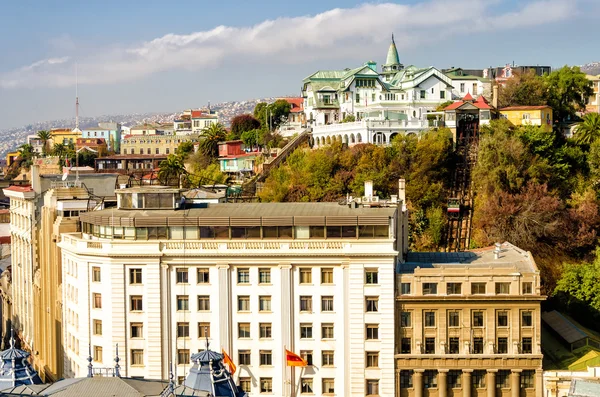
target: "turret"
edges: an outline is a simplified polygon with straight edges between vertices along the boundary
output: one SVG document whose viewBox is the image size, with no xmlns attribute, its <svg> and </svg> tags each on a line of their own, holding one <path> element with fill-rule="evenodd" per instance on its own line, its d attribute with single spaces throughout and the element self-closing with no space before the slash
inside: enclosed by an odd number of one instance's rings
<svg viewBox="0 0 600 397">
<path fill-rule="evenodd" d="M 400 63 L 397 49 L 395 44 L 394 37 L 393 33 L 391 41 L 387 54 L 386 61 L 382 66 L 382 75 L 386 76 L 386 80 L 390 80 L 392 75 L 396 74 L 400 70 L 404 69 L 404 65 Z"/>
</svg>

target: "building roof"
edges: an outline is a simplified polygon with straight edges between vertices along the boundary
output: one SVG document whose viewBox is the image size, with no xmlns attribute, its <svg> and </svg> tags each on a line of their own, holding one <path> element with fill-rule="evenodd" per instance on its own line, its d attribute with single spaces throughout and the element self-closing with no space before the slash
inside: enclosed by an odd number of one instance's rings
<svg viewBox="0 0 600 397">
<path fill-rule="evenodd" d="M 600 396 L 600 381 L 596 380 L 586 379 L 574 379 L 571 381 L 571 385 L 568 396 L 571 397 L 596 397 Z"/>
<path fill-rule="evenodd" d="M 387 55 L 386 60 L 385 66 L 401 64 L 400 63 L 398 52 L 394 41 L 393 33 L 392 35 L 392 40 L 389 47 Z"/>
<path fill-rule="evenodd" d="M 255 157 L 261 154 L 258 152 L 243 152 L 245 153 L 235 154 L 223 156 L 218 157 L 218 160 L 222 160 L 233 159 L 251 157 Z"/>
<path fill-rule="evenodd" d="M 101 157 L 95 159 L 96 161 L 109 160 L 125 160 L 123 159 L 132 160 L 156 159 L 165 159 L 169 156 L 165 154 L 120 154 L 116 155 Z"/>
<path fill-rule="evenodd" d="M 291 104 L 291 108 L 290 112 L 292 113 L 296 113 L 303 112 L 304 108 L 303 109 L 304 99 L 301 97 L 284 97 L 282 98 L 278 98 L 286 101 Z"/>
<path fill-rule="evenodd" d="M 191 118 L 215 118 L 219 117 L 217 115 L 213 113 L 209 113 L 205 111 L 199 110 L 192 110 L 191 113 Z"/>
<path fill-rule="evenodd" d="M 15 340 L 11 330 L 10 347 L 0 353 L 1 366 L 0 369 L 0 390 L 10 387 L 14 387 L 24 385 L 41 384 L 42 382 L 36 371 L 33 369 L 28 361 L 30 354 L 15 347 Z"/>
<path fill-rule="evenodd" d="M 563 339 L 570 344 L 586 338 L 588 335 L 574 324 L 568 319 L 556 310 L 545 312 L 542 315 L 542 320 L 549 326 Z"/>
<path fill-rule="evenodd" d="M 456 101 L 444 108 L 444 111 L 456 110 L 460 108 L 465 105 L 470 105 L 482 110 L 492 109 L 487 100 L 483 95 L 479 96 L 474 102 L 472 97 L 469 92 L 463 99 Z"/>
<path fill-rule="evenodd" d="M 551 108 L 550 106 L 546 105 L 542 105 L 540 106 L 515 106 L 505 107 L 498 110 L 503 111 L 514 111 L 533 110 L 541 110 Z"/>
<path fill-rule="evenodd" d="M 576 371 L 587 370 L 588 367 L 596 367 L 600 366 L 600 352 L 595 350 L 591 350 L 577 360 L 573 363 L 568 366 L 569 371 Z"/>
<path fill-rule="evenodd" d="M 496 247 L 492 246 L 480 249 L 461 252 L 409 252 L 407 256 L 406 262 L 399 265 L 399 273 L 412 273 L 417 268 L 425 269 L 428 268 L 476 268 L 487 269 L 491 268 L 496 269 L 502 268 L 520 272 L 537 272 L 537 267 L 529 252 L 522 250 L 510 243 L 506 242 L 500 245 L 499 259 L 495 259 L 494 251 Z"/>
<path fill-rule="evenodd" d="M 17 192 L 33 192 L 33 187 L 32 189 L 31 185 L 13 185 L 3 189 L 4 190 L 12 191 Z"/>
</svg>

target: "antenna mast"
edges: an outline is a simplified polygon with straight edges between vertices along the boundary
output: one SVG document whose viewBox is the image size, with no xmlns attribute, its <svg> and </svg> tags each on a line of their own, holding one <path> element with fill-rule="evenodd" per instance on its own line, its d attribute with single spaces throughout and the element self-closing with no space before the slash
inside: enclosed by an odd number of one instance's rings
<svg viewBox="0 0 600 397">
<path fill-rule="evenodd" d="M 78 66 L 76 63 L 76 124 L 75 129 L 78 130 L 79 130 L 79 107 L 78 88 Z"/>
</svg>

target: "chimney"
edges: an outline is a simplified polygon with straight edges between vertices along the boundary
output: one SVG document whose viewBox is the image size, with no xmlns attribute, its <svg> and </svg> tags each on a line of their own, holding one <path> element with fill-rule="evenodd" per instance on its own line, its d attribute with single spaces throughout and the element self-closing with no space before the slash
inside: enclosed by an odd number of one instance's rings
<svg viewBox="0 0 600 397">
<path fill-rule="evenodd" d="M 31 176 L 31 186 L 35 193 L 40 195 L 42 191 L 40 174 L 39 165 L 33 165 L 32 164 L 30 172 Z"/>
<path fill-rule="evenodd" d="M 374 197 L 373 196 L 373 181 L 371 180 L 367 180 L 364 184 L 364 188 L 365 192 L 364 193 L 365 197 L 370 198 Z"/>
<path fill-rule="evenodd" d="M 492 106 L 496 109 L 498 109 L 498 85 L 495 83 L 494 82 L 492 89 Z"/>
<path fill-rule="evenodd" d="M 399 183 L 398 200 L 400 202 L 404 205 L 406 204 L 406 184 L 405 179 L 401 178 L 403 179 L 399 179 Z"/>
<path fill-rule="evenodd" d="M 495 243 L 494 255 L 494 259 L 497 260 L 499 259 L 499 255 L 501 250 L 501 244 L 499 243 Z"/>
</svg>

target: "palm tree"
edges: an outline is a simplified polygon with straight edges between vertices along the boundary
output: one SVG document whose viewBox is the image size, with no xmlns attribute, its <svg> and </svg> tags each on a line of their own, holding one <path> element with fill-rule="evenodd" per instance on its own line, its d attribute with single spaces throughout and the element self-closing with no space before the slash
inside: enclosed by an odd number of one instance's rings
<svg viewBox="0 0 600 397">
<path fill-rule="evenodd" d="M 22 145 L 18 148 L 19 157 L 26 160 L 32 158 L 33 156 L 33 149 L 32 145 L 27 143 Z"/>
<path fill-rule="evenodd" d="M 48 143 L 48 142 L 52 137 L 51 132 L 46 130 L 41 130 L 37 132 L 37 136 L 42 142 L 42 153 L 45 157 L 47 155 Z"/>
<path fill-rule="evenodd" d="M 51 153 L 55 156 L 57 156 L 61 158 L 65 156 L 66 150 L 64 145 L 59 143 L 55 143 L 53 146 Z"/>
<path fill-rule="evenodd" d="M 596 113 L 589 113 L 584 116 L 582 121 L 577 124 L 575 131 L 575 139 L 578 143 L 582 144 L 589 145 L 597 139 L 600 138 L 600 114 Z"/>
<path fill-rule="evenodd" d="M 218 156 L 218 143 L 225 140 L 226 136 L 226 132 L 225 129 L 221 123 L 214 123 L 203 129 L 200 138 L 202 139 L 199 145 L 200 150 L 206 155 L 215 158 Z"/>
<path fill-rule="evenodd" d="M 159 166 L 158 177 L 162 184 L 168 185 L 171 180 L 176 178 L 178 182 L 178 186 L 182 185 L 181 184 L 181 175 L 187 174 L 184 163 L 183 159 L 180 155 L 170 154 L 167 159 L 161 162 Z"/>
</svg>

